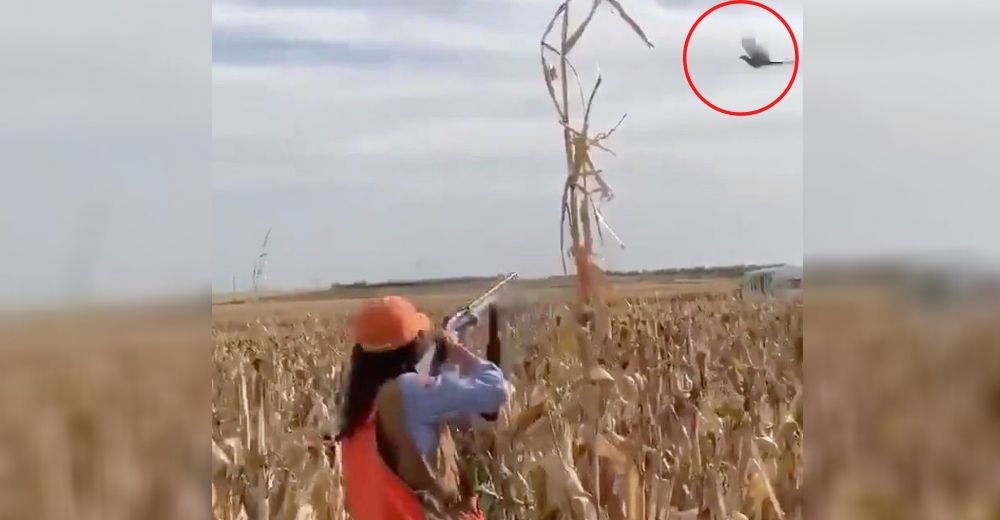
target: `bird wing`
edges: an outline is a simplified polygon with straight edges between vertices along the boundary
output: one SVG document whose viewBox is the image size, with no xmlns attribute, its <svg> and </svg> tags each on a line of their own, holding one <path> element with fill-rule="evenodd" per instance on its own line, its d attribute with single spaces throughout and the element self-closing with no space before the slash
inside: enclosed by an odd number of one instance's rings
<svg viewBox="0 0 1000 520">
<path fill-rule="evenodd" d="M 750 58 L 755 60 L 770 61 L 769 52 L 761 46 L 753 37 L 744 37 L 742 40 L 742 45 Z"/>
</svg>

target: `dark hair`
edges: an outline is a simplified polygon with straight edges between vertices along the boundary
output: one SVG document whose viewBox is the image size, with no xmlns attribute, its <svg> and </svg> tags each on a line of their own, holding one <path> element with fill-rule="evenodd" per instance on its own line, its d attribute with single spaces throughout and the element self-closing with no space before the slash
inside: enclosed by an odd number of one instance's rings
<svg viewBox="0 0 1000 520">
<path fill-rule="evenodd" d="M 404 373 L 416 371 L 418 339 L 416 339 L 409 344 L 389 351 L 373 353 L 364 351 L 360 345 L 355 345 L 352 351 L 350 372 L 348 378 L 345 398 L 342 405 L 340 431 L 336 437 L 337 441 L 352 435 L 370 413 L 376 396 L 382 385 Z"/>
</svg>

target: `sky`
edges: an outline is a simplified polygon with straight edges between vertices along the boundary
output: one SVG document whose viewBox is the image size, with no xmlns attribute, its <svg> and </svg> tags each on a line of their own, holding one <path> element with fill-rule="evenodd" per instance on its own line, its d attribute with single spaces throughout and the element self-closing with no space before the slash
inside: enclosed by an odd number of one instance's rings
<svg viewBox="0 0 1000 520">
<path fill-rule="evenodd" d="M 1000 131 L 1000 100 L 995 93 L 1000 82 L 1000 68 L 986 64 L 996 62 L 995 28 L 1000 19 L 1000 4 L 979 0 L 961 0 L 945 3 L 935 0 L 868 2 L 853 0 L 840 3 L 815 2 L 808 8 L 807 23 L 812 51 L 802 63 L 810 79 L 804 124 L 805 264 L 812 257 L 839 258 L 871 257 L 881 254 L 956 250 L 1000 265 L 1000 150 L 995 143 Z"/>
<path fill-rule="evenodd" d="M 558 200 L 563 174 L 559 131 L 538 70 L 538 39 L 556 1 L 385 1 L 96 0 L 88 3 L 40 0 L 12 5 L 0 20 L 0 244 L 0 308 L 62 302 L 78 293 L 102 300 L 146 298 L 230 289 L 233 277 L 245 288 L 264 232 L 273 226 L 266 284 L 291 288 L 345 281 L 521 271 L 526 275 L 559 273 Z M 618 156 L 595 156 L 618 197 L 602 208 L 629 248 L 603 250 L 611 269 L 775 261 L 947 249 L 1000 254 L 1000 147 L 1000 106 L 994 93 L 1000 78 L 993 51 L 1000 4 L 978 0 L 854 0 L 810 5 L 804 24 L 801 3 L 772 1 L 796 31 L 802 53 L 799 78 L 785 100 L 767 113 L 747 118 L 722 117 L 702 105 L 688 89 L 679 64 L 683 37 L 698 14 L 715 2 L 625 1 L 657 46 L 647 50 L 612 13 L 602 8 L 573 58 L 588 86 L 599 68 L 605 77 L 593 114 L 598 128 L 608 128 L 626 111 L 629 118 L 608 143 Z M 755 32 L 779 58 L 790 52 L 783 29 L 768 16 L 727 7 L 705 20 L 691 43 L 692 73 L 699 88 L 720 104 L 747 105 L 771 96 L 787 78 L 750 69 L 736 59 L 740 35 Z"/>
<path fill-rule="evenodd" d="M 539 39 L 558 2 L 535 0 L 492 2 L 379 0 L 324 2 L 309 0 L 217 0 L 213 3 L 212 290 L 246 289 L 265 232 L 272 229 L 263 285 L 282 289 L 323 286 L 338 282 L 489 274 L 516 271 L 526 277 L 560 273 L 559 204 L 565 171 L 560 130 L 540 72 Z M 636 0 L 624 4 L 657 47 L 649 50 L 607 5 L 599 10 L 572 57 L 588 92 L 599 71 L 604 79 L 592 112 L 595 128 L 607 130 L 627 112 L 625 123 L 607 143 L 617 156 L 600 153 L 594 159 L 617 196 L 601 209 L 626 246 L 623 251 L 610 241 L 602 248 L 604 266 L 617 270 L 762 262 L 801 263 L 803 253 L 802 72 L 784 101 L 759 116 L 738 118 L 715 113 L 696 99 L 684 79 L 680 55 L 687 30 L 711 2 Z M 741 36 L 750 34 L 765 42 L 775 59 L 792 58 L 791 38 L 775 18 L 756 7 L 736 6 L 721 9 L 701 23 L 692 40 L 689 59 L 695 84 L 716 104 L 739 111 L 766 104 L 789 82 L 791 67 L 755 71 L 739 60 Z M 787 19 L 802 46 L 802 3 L 775 1 L 772 5 Z"/>
<path fill-rule="evenodd" d="M 132 300 L 139 298 L 186 296 L 206 288 L 211 269 L 211 62 L 211 23 L 208 6 L 199 0 L 99 0 L 84 3 L 59 0 L 42 0 L 6 5 L 0 21 L 0 235 L 3 250 L 0 265 L 0 308 L 46 306 L 79 299 Z"/>
</svg>

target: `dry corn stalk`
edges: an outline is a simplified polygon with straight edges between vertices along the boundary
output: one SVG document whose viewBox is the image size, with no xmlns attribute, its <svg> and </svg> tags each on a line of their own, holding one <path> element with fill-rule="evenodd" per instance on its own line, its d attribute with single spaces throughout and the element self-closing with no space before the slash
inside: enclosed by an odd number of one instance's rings
<svg viewBox="0 0 1000 520">
<path fill-rule="evenodd" d="M 570 31 L 570 15 L 572 0 L 567 0 L 558 6 L 541 39 L 541 65 L 547 90 L 555 106 L 563 132 L 563 140 L 567 171 L 561 202 L 560 247 L 561 256 L 568 254 L 574 259 L 577 284 L 577 298 L 574 307 L 576 318 L 581 327 L 574 332 L 583 370 L 580 380 L 585 380 L 596 366 L 593 339 L 600 343 L 599 350 L 603 351 L 608 332 L 606 304 L 602 296 L 602 272 L 594 261 L 593 239 L 594 231 L 601 235 L 601 223 L 606 224 L 598 211 L 594 196 L 599 195 L 601 201 L 610 201 L 614 196 L 591 157 L 592 147 L 612 153 L 602 144 L 619 126 L 592 136 L 590 125 L 591 110 L 603 77 L 598 76 L 589 96 L 585 97 L 579 76 L 569 57 L 574 47 L 578 43 L 603 0 L 593 0 L 586 17 Z M 587 407 L 582 419 L 590 431 L 589 447 L 594 506 L 602 504 L 600 477 L 600 458 L 597 447 L 602 415 Z M 648 46 L 653 46 L 640 27 L 626 12 L 617 0 L 605 0 Z M 572 71 L 579 91 L 582 114 L 572 117 L 568 71 Z M 547 42 L 557 21 L 562 21 L 558 47 Z M 568 223 L 571 240 L 570 248 L 566 249 L 564 230 Z M 553 54 L 558 62 L 558 69 L 549 62 L 546 54 Z"/>
</svg>

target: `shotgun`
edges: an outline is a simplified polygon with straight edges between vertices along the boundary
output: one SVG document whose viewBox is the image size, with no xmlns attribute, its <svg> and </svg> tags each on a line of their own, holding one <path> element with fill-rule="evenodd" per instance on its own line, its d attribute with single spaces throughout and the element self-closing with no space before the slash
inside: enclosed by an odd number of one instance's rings
<svg viewBox="0 0 1000 520">
<path fill-rule="evenodd" d="M 478 324 L 482 315 L 486 313 L 488 321 L 488 339 L 486 349 L 486 359 L 500 367 L 501 363 L 501 344 L 499 334 L 499 327 L 498 308 L 495 302 L 496 297 L 501 288 L 518 277 L 518 273 L 514 272 L 508 275 L 492 286 L 485 292 L 461 308 L 456 312 L 444 318 L 442 325 L 444 329 L 455 334 L 460 342 L 464 342 L 465 333 L 472 327 Z M 433 349 L 429 349 L 418 364 L 418 371 L 430 374 L 437 374 L 447 355 L 447 350 L 443 344 L 439 344 Z M 498 414 L 483 414 L 484 418 L 491 421 L 496 420 Z"/>
<path fill-rule="evenodd" d="M 481 316 L 490 309 L 500 289 L 508 283 L 517 278 L 518 274 L 516 272 L 508 275 L 492 286 L 484 293 L 473 300 L 453 314 L 445 318 L 443 322 L 444 329 L 454 333 L 458 336 L 460 342 L 464 341 L 464 335 L 467 330 L 478 323 Z"/>
</svg>

